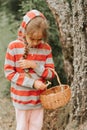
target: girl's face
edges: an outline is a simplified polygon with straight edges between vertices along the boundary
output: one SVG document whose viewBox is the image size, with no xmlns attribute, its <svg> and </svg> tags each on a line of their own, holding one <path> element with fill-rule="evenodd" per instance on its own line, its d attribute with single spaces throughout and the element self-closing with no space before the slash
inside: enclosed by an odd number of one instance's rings
<svg viewBox="0 0 87 130">
<path fill-rule="evenodd" d="M 27 34 L 26 34 L 25 38 L 26 36 L 26 40 L 30 47 L 36 47 L 39 43 L 40 45 L 40 41 L 41 42 L 43 38 L 41 33 L 39 32 L 34 32 L 33 35 Z"/>
</svg>

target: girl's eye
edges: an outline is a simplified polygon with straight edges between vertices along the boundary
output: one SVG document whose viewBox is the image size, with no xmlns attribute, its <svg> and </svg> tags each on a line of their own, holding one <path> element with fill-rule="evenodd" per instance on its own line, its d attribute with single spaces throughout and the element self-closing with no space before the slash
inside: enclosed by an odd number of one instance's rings
<svg viewBox="0 0 87 130">
<path fill-rule="evenodd" d="M 35 40 L 33 38 L 29 37 L 30 40 Z"/>
<path fill-rule="evenodd" d="M 31 41 L 41 41 L 43 39 L 34 39 L 30 38 Z"/>
<path fill-rule="evenodd" d="M 35 39 L 30 38 L 31 41 L 34 41 Z"/>
<path fill-rule="evenodd" d="M 43 39 L 38 39 L 38 41 L 41 41 Z"/>
</svg>

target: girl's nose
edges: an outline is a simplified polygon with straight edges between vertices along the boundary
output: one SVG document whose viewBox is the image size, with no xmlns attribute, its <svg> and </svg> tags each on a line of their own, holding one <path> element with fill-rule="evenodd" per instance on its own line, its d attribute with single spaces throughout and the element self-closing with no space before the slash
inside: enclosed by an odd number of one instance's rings
<svg viewBox="0 0 87 130">
<path fill-rule="evenodd" d="M 33 46 L 34 46 L 38 45 L 38 41 L 36 40 L 34 41 L 33 42 Z"/>
</svg>

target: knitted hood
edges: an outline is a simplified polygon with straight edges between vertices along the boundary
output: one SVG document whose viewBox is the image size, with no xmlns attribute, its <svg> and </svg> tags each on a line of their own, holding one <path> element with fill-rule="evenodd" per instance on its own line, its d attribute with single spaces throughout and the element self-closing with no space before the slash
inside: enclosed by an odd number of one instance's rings
<svg viewBox="0 0 87 130">
<path fill-rule="evenodd" d="M 24 15 L 23 20 L 18 31 L 18 39 L 24 42 L 25 41 L 24 39 L 25 35 L 24 37 L 26 25 L 34 18 L 38 16 L 45 18 L 44 16 L 40 11 L 36 10 L 32 10 L 28 12 L 27 12 L 25 16 Z"/>
</svg>

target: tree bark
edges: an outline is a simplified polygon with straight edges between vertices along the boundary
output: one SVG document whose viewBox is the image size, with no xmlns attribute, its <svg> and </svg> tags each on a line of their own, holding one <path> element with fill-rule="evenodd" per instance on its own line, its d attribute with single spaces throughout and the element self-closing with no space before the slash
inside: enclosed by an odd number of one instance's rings
<svg viewBox="0 0 87 130">
<path fill-rule="evenodd" d="M 59 113 L 58 118 L 64 117 L 60 120 L 62 121 L 56 120 L 58 126 L 55 126 L 57 127 L 53 129 L 49 127 L 50 130 L 58 130 L 56 129 L 64 130 L 65 128 L 68 130 L 68 126 L 67 128 L 66 125 L 72 123 L 70 122 L 76 121 L 76 124 L 78 128 L 79 124 L 84 123 L 87 119 L 87 37 L 87 0 L 73 0 L 71 1 L 73 2 L 69 3 L 65 0 L 46 0 L 46 1 L 54 16 L 56 21 L 59 32 L 61 44 L 63 52 L 64 60 L 64 67 L 67 75 L 68 83 L 71 87 L 72 91 L 72 98 L 69 105 L 62 110 L 56 110 L 56 114 Z M 66 112 L 64 113 L 62 115 L 62 112 Z M 43 130 L 48 130 L 47 128 Z M 58 112 L 61 111 L 61 113 Z M 68 113 L 67 111 L 68 108 Z M 52 110 L 51 113 L 53 112 Z M 65 113 L 65 118 L 64 116 Z"/>
<path fill-rule="evenodd" d="M 59 32 L 59 35 L 62 47 L 64 58 L 64 65 L 67 76 L 68 82 L 69 84 L 72 80 L 73 74 L 73 64 L 72 66 L 73 58 L 73 46 L 71 33 L 72 21 L 72 15 L 71 10 L 69 4 L 70 3 L 68 3 L 63 0 L 58 0 L 60 1 L 56 0 L 52 1 L 53 0 L 46 0 L 48 4 L 48 5 L 52 12 L 55 18 Z"/>
<path fill-rule="evenodd" d="M 87 86 L 87 37 L 86 39 L 87 35 L 87 0 L 76 0 L 78 1 L 73 0 L 72 3 L 72 12 L 73 16 L 72 14 L 73 19 L 72 23 L 73 25 L 73 29 L 71 33 L 72 34 L 73 42 L 73 48 L 74 46 L 73 54 L 74 54 L 73 58 L 73 62 L 74 72 L 72 85 L 73 95 L 72 105 L 73 115 L 73 120 L 74 118 L 76 119 L 82 123 L 85 119 L 86 121 L 87 115 L 87 88 L 86 90 Z"/>
</svg>

